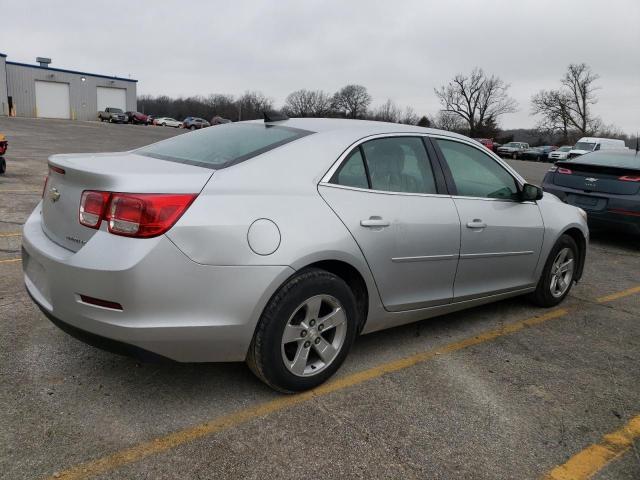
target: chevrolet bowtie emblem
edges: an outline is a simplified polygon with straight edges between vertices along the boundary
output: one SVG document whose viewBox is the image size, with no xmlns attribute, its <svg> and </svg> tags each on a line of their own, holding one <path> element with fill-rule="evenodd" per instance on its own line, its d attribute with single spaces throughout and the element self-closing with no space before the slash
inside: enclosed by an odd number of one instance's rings
<svg viewBox="0 0 640 480">
<path fill-rule="evenodd" d="M 599 179 L 591 177 L 589 178 L 585 178 L 585 181 L 590 182 L 592 183 L 597 181 Z"/>
<path fill-rule="evenodd" d="M 58 201 L 61 195 L 57 188 L 53 187 L 49 190 L 49 198 L 50 198 L 52 202 L 54 202 Z"/>
</svg>

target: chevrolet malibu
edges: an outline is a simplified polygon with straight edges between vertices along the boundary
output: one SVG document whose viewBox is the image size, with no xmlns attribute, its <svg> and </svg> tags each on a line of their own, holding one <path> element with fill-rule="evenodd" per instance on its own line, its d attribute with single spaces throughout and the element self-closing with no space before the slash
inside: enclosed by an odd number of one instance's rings
<svg viewBox="0 0 640 480">
<path fill-rule="evenodd" d="M 588 238 L 584 212 L 529 184 L 508 165 L 477 142 L 453 133 L 397 124 L 337 119 L 289 119 L 233 123 L 182 135 L 126 153 L 53 155 L 49 160 L 49 173 L 42 200 L 24 226 L 23 251 L 24 284 L 34 301 L 52 322 L 74 337 L 115 352 L 187 362 L 246 361 L 258 377 L 277 390 L 289 392 L 313 388 L 326 380 L 341 366 L 356 336 L 526 293 L 538 305 L 547 307 L 559 304 L 582 274 Z"/>
</svg>

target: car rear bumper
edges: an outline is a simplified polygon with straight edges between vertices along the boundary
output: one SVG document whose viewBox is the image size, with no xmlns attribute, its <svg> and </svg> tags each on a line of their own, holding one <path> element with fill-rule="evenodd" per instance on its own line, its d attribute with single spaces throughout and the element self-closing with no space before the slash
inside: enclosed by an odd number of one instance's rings
<svg viewBox="0 0 640 480">
<path fill-rule="evenodd" d="M 587 214 L 588 222 L 591 228 L 613 228 L 640 235 L 640 211 L 638 207 L 637 197 L 625 198 L 621 195 L 588 194 L 582 191 L 558 186 L 545 180 L 543 187 L 544 191 L 555 195 L 564 202 L 582 208 Z M 578 197 L 588 197 L 598 199 L 598 203 L 594 207 L 574 201 Z"/>
<path fill-rule="evenodd" d="M 39 206 L 25 223 L 23 237 L 23 265 L 25 286 L 35 302 L 56 325 L 87 343 L 121 353 L 140 353 L 139 357 L 158 356 L 181 362 L 244 361 L 260 313 L 273 293 L 294 271 L 288 266 L 214 266 L 198 264 L 189 259 L 165 236 L 145 240 L 117 237 L 99 230 L 84 247 L 75 253 L 55 244 L 42 232 Z M 122 310 L 87 303 L 80 295 L 118 303 Z"/>
</svg>

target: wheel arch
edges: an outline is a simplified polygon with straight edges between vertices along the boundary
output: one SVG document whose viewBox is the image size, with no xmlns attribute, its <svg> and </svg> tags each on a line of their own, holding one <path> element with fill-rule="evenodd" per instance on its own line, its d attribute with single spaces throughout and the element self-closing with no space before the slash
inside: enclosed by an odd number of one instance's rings
<svg viewBox="0 0 640 480">
<path fill-rule="evenodd" d="M 558 238 L 562 235 L 567 235 L 571 237 L 575 242 L 579 249 L 579 253 L 578 266 L 574 278 L 576 282 L 580 280 L 582 276 L 586 257 L 587 243 L 587 239 L 581 229 L 574 227 L 570 227 L 560 233 L 562 234 Z"/>
<path fill-rule="evenodd" d="M 358 334 L 362 331 L 368 317 L 369 305 L 369 290 L 366 282 L 363 276 L 358 269 L 349 263 L 341 260 L 329 259 L 331 260 L 321 260 L 307 265 L 300 270 L 315 268 L 321 269 L 330 272 L 345 281 L 353 293 L 356 299 L 356 304 L 359 316 L 358 321 Z"/>
</svg>

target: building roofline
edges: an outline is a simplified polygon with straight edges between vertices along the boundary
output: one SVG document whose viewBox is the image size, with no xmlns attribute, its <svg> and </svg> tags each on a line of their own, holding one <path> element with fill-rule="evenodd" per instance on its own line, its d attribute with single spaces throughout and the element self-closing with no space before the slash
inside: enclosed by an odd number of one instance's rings
<svg viewBox="0 0 640 480">
<path fill-rule="evenodd" d="M 6 61 L 6 64 L 38 69 L 50 71 L 56 71 L 66 73 L 78 74 L 83 75 L 108 79 L 132 82 L 138 82 L 138 80 L 125 78 L 114 76 L 110 76 L 79 71 L 75 71 L 66 69 L 62 69 L 53 67 L 44 67 L 42 66 L 23 63 L 10 61 Z M 1 55 L 6 57 L 6 55 L 0 54 Z"/>
</svg>

